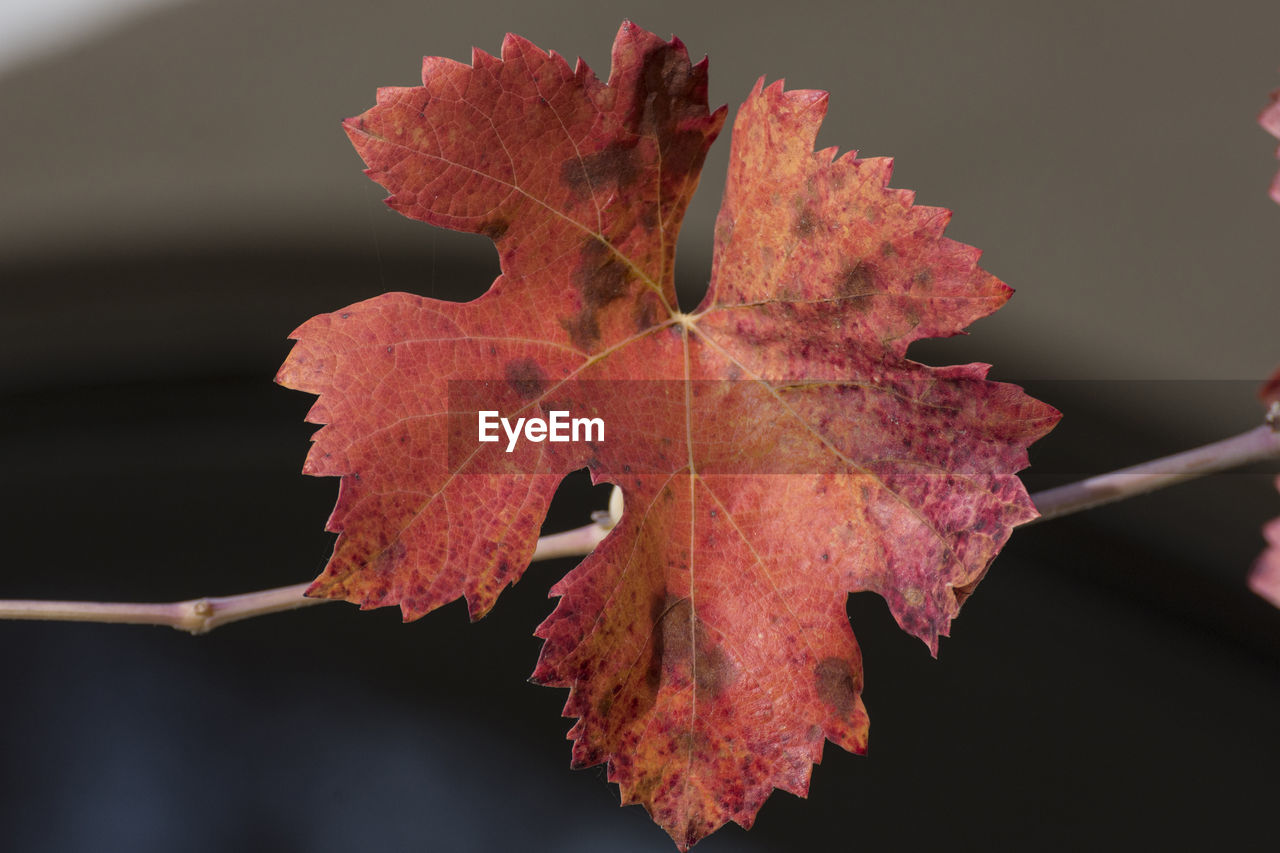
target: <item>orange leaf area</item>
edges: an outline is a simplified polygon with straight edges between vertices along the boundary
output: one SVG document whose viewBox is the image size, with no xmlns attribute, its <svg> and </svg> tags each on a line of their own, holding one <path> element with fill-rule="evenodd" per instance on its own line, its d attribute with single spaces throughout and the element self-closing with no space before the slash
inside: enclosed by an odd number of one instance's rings
<svg viewBox="0 0 1280 853">
<path fill-rule="evenodd" d="M 511 35 L 497 58 L 476 50 L 472 64 L 426 58 L 421 87 L 381 89 L 375 107 L 344 125 L 373 178 L 390 191 L 389 205 L 411 218 L 492 238 L 503 270 L 487 294 L 465 305 L 391 293 L 306 322 L 277 380 L 319 397 L 308 419 L 321 424 L 304 470 L 343 479 L 328 529 L 339 534 L 333 558 L 307 593 L 371 606 L 398 605 L 409 620 L 462 596 L 477 619 L 528 566 L 551 496 L 566 473 L 587 466 L 594 480 L 620 485 L 625 513 L 606 539 L 551 590 L 559 604 L 536 632 L 545 642 L 533 679 L 569 690 L 574 765 L 605 763 L 625 802 L 640 802 L 683 850 L 730 819 L 747 827 L 774 787 L 803 795 L 826 739 L 859 754 L 868 745 L 861 656 L 844 606 L 849 593 L 870 590 L 884 597 L 898 623 L 933 649 L 1015 526 L 1037 515 L 1016 473 L 1027 465 L 1027 447 L 1055 425 L 1059 413 L 1013 386 L 986 380 L 986 364 L 931 368 L 905 358 L 912 340 L 954 335 L 1003 304 L 1013 291 L 977 266 L 979 251 L 943 237 L 949 211 L 914 205 L 911 192 L 888 188 L 891 162 L 813 150 L 827 95 L 757 84 L 735 118 L 728 185 L 716 226 L 712 284 L 703 302 L 688 314 L 678 307 L 672 276 L 677 232 L 706 154 L 727 113 L 707 109 L 707 62 L 692 63 L 679 40 L 667 42 L 628 23 L 617 34 L 609 82 Z M 476 411 L 531 418 L 567 408 L 601 418 L 604 436 L 575 442 L 478 443 Z"/>
</svg>

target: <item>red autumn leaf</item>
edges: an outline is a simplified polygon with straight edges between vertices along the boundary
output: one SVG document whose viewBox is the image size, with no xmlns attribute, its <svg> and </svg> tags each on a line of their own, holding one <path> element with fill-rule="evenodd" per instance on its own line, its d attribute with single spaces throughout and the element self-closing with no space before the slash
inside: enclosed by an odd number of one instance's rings
<svg viewBox="0 0 1280 853">
<path fill-rule="evenodd" d="M 1276 518 L 1262 529 L 1269 546 L 1259 558 L 1250 575 L 1249 582 L 1251 589 L 1280 608 L 1280 518 Z M 1270 94 L 1270 103 L 1259 116 L 1259 124 L 1275 137 L 1280 138 L 1280 89 Z M 1280 421 L 1280 368 L 1260 389 L 1259 397 L 1263 403 L 1271 408 L 1271 417 Z M 1280 173 L 1277 173 L 1270 190 L 1271 198 L 1280 204 Z M 1280 159 L 1280 146 L 1276 155 Z M 1280 479 L 1276 487 L 1280 490 Z"/>
<path fill-rule="evenodd" d="M 1280 405 L 1280 369 L 1277 369 L 1275 373 L 1261 386 L 1258 392 L 1258 397 L 1265 407 L 1273 408 Z"/>
<path fill-rule="evenodd" d="M 1250 573 L 1249 584 L 1253 591 L 1280 608 L 1280 516 L 1263 527 L 1263 534 L 1269 546 L 1260 556 Z M 1280 428 L 1280 368 L 1262 386 L 1259 391 L 1259 398 L 1265 406 L 1269 407 L 1268 419 L 1275 428 Z M 1277 491 L 1280 491 L 1280 477 L 1276 482 Z"/>
<path fill-rule="evenodd" d="M 551 590 L 560 602 L 536 633 L 546 641 L 533 678 L 567 688 L 575 766 L 606 762 L 625 802 L 641 802 L 683 849 L 731 819 L 746 827 L 774 787 L 803 795 L 826 738 L 859 754 L 868 742 L 860 654 L 844 607 L 849 593 L 868 589 L 883 595 L 899 624 L 933 648 L 1014 527 L 1037 514 L 1017 477 L 1030 443 L 1053 427 L 1059 413 L 1010 385 L 986 381 L 987 365 L 928 368 L 904 357 L 914 339 L 954 335 L 1007 300 L 1012 290 L 976 266 L 979 251 L 942 237 L 949 212 L 913 205 L 911 192 L 887 188 L 891 162 L 813 150 L 826 94 L 757 85 L 737 116 L 709 293 L 692 314 L 679 311 L 672 279 L 675 238 L 705 155 L 726 114 L 706 108 L 706 61 L 692 65 L 684 48 L 625 23 L 617 36 L 609 84 L 516 36 L 505 38 L 500 59 L 476 50 L 471 65 L 426 58 L 422 87 L 381 89 L 377 105 L 345 127 L 394 210 L 432 224 L 489 235 L 499 250 L 503 273 L 484 296 L 465 305 L 391 293 L 306 322 L 277 381 L 320 396 L 308 419 L 321 424 L 304 471 L 343 478 L 328 529 L 339 534 L 332 560 L 307 593 L 371 606 L 398 605 L 409 620 L 462 596 L 478 618 L 528 566 L 551 495 L 566 472 L 583 467 L 624 489 L 626 513 L 604 542 Z M 477 440 L 477 407 L 533 418 L 567 406 L 602 417 L 605 441 L 482 443 Z"/>
<path fill-rule="evenodd" d="M 1263 526 L 1263 534 L 1269 546 L 1260 556 L 1250 573 L 1249 582 L 1250 587 L 1255 593 L 1271 602 L 1275 607 L 1280 607 L 1280 516 Z M 1280 491 L 1280 477 L 1276 482 L 1277 491 Z"/>
<path fill-rule="evenodd" d="M 1259 124 L 1275 137 L 1280 138 L 1280 90 L 1276 90 L 1270 94 L 1270 103 L 1261 113 L 1259 117 Z M 1270 190 L 1271 198 L 1280 204 L 1280 173 L 1277 173 Z M 1280 146 L 1277 150 L 1277 157 L 1280 158 Z"/>
</svg>

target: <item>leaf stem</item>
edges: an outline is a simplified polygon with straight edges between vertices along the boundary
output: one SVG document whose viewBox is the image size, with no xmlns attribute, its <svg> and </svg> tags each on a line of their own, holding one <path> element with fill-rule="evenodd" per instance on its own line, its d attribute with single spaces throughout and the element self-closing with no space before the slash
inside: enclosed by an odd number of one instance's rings
<svg viewBox="0 0 1280 853">
<path fill-rule="evenodd" d="M 1033 494 L 1032 499 L 1041 515 L 1035 523 L 1125 499 L 1212 473 L 1280 456 L 1280 418 L 1270 417 L 1268 423 L 1240 435 L 1141 464 Z M 162 625 L 197 634 L 243 619 L 328 602 L 303 596 L 309 584 L 304 583 L 232 596 L 200 598 L 170 603 L 112 603 L 67 601 L 0 600 L 0 620 L 43 620 Z M 597 513 L 588 525 L 539 538 L 532 561 L 588 554 L 621 516 L 620 492 L 616 489 L 608 513 Z"/>
</svg>

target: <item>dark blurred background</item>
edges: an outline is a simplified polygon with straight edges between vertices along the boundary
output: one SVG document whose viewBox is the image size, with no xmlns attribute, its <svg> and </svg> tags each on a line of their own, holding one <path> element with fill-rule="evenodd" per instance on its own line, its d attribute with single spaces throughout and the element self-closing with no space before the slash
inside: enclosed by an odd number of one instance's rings
<svg viewBox="0 0 1280 853">
<path fill-rule="evenodd" d="M 467 59 L 472 44 L 496 53 L 507 29 L 607 73 L 610 42 L 623 16 L 711 56 L 712 103 L 737 104 L 760 74 L 833 93 L 821 144 L 898 157 L 894 183 L 957 213 L 948 235 L 985 249 L 984 265 L 1020 292 L 968 338 L 919 344 L 911 354 L 932 364 L 980 360 L 1066 412 L 1059 430 L 1032 450 L 1032 490 L 1241 432 L 1260 422 L 1253 388 L 1280 360 L 1280 208 L 1267 198 L 1276 145 L 1254 123 L 1268 91 L 1280 85 L 1280 6 L 1273 1 L 1181 3 L 646 2 L 514 3 L 59 0 L 37 10 L 0 2 L 0 472 L 0 597 L 167 601 L 303 582 L 321 570 L 333 541 L 322 529 L 338 483 L 298 475 L 312 427 L 301 422 L 312 398 L 272 385 L 290 331 L 308 317 L 392 289 L 463 300 L 483 292 L 497 269 L 490 243 L 397 219 L 366 179 L 337 122 L 370 106 L 377 85 L 413 85 L 423 53 Z M 198 639 L 157 627 L 0 623 L 0 848 L 16 850 L 671 850 L 640 808 L 620 809 L 602 768 L 570 772 L 562 692 L 526 684 L 540 645 L 530 634 L 551 608 L 546 591 L 572 562 L 539 563 L 476 625 L 457 603 L 412 624 L 338 603 L 228 626 Z M 729 826 L 698 850 L 1138 847 L 1272 849 L 1280 794 L 1280 615 L 1243 586 L 1265 520 L 1280 513 L 1273 463 L 1017 532 L 933 659 L 868 595 L 849 603 L 866 662 L 872 751 L 859 759 L 830 748 L 807 801 L 775 793 L 750 834 Z M 728 149 L 720 140 L 681 241 L 681 296 L 695 303 L 708 277 L 710 236 Z M 576 475 L 556 500 L 547 530 L 580 525 L 608 496 Z"/>
</svg>

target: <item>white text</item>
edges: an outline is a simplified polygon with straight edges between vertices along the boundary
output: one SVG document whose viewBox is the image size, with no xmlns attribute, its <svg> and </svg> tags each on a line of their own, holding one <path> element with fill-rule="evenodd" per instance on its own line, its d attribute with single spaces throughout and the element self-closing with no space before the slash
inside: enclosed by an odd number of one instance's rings
<svg viewBox="0 0 1280 853">
<path fill-rule="evenodd" d="M 527 441 L 540 442 L 545 440 L 553 442 L 604 441 L 604 421 L 600 418 L 571 418 L 569 411 L 553 410 L 546 419 L 540 417 L 518 418 L 513 421 L 505 417 L 500 417 L 498 411 L 483 410 L 479 412 L 478 441 L 483 442 L 499 442 L 498 429 L 500 425 L 508 440 L 506 452 L 512 453 L 522 434 Z"/>
</svg>

